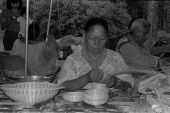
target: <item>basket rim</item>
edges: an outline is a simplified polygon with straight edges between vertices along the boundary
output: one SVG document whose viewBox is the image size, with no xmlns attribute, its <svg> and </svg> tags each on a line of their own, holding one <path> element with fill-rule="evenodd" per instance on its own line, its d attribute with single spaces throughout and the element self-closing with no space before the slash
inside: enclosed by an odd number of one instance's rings
<svg viewBox="0 0 170 113">
<path fill-rule="evenodd" d="M 81 94 L 82 96 L 83 92 L 79 91 L 76 92 L 66 92 L 62 93 L 62 95 L 66 95 L 73 94 Z"/>
<path fill-rule="evenodd" d="M 22 83 L 8 84 L 0 85 L 1 90 L 3 88 L 13 88 L 11 89 L 18 88 L 39 88 L 41 87 L 38 87 L 39 86 L 44 86 L 47 88 L 51 88 L 49 89 L 60 87 L 59 85 L 58 87 L 58 85 L 54 83 L 44 82 L 22 82 Z M 36 85 L 37 83 L 37 86 L 37 87 L 36 87 L 35 83 Z M 18 86 L 20 87 L 15 87 Z M 46 87 L 47 85 L 48 87 Z"/>
<path fill-rule="evenodd" d="M 13 91 L 11 90 L 23 91 L 27 90 L 28 91 L 35 91 L 33 90 L 40 91 L 56 91 L 57 90 L 58 91 L 60 89 L 50 88 L 21 88 L 23 89 L 19 88 L 2 88 L 2 90 L 9 90 Z"/>
</svg>

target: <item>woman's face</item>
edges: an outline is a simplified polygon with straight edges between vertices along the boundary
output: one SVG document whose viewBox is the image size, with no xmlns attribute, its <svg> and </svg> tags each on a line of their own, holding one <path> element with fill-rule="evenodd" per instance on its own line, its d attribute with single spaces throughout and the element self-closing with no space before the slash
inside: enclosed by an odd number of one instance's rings
<svg viewBox="0 0 170 113">
<path fill-rule="evenodd" d="M 102 52 L 105 48 L 105 45 L 107 37 L 107 33 L 105 29 L 100 25 L 96 25 L 92 26 L 89 30 L 89 31 L 86 32 L 85 37 L 85 44 L 87 45 L 85 45 L 88 51 L 94 54 L 98 54 Z"/>
<path fill-rule="evenodd" d="M 146 40 L 147 35 L 147 31 L 142 27 L 138 27 L 135 32 L 134 34 L 135 40 L 143 44 Z"/>
</svg>

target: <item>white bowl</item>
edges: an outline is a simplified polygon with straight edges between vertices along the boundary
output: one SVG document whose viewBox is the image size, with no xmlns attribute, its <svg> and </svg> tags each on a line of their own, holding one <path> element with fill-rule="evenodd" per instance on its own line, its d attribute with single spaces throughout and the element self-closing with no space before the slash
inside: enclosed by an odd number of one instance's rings
<svg viewBox="0 0 170 113">
<path fill-rule="evenodd" d="M 64 100 L 71 102 L 82 102 L 83 100 L 83 92 L 66 92 L 68 93 L 63 93 L 62 96 Z"/>
<path fill-rule="evenodd" d="M 58 87 L 56 85 L 56 84 L 45 82 L 25 82 L 23 83 L 19 83 L 13 84 L 3 85 L 1 88 L 7 96 L 17 102 L 30 105 L 34 105 L 34 104 L 49 100 L 50 99 L 55 96 L 58 92 L 57 88 L 56 90 L 54 89 Z"/>
</svg>

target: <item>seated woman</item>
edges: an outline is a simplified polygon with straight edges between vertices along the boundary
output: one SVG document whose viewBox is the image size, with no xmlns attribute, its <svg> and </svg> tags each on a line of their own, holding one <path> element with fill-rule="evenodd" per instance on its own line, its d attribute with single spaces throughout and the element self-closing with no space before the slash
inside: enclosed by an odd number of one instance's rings
<svg viewBox="0 0 170 113">
<path fill-rule="evenodd" d="M 65 87 L 66 89 L 73 90 L 84 88 L 86 88 L 91 85 L 88 83 L 99 82 L 103 79 L 108 86 L 109 87 L 116 86 L 116 88 L 119 88 L 125 91 L 130 88 L 133 87 L 134 81 L 131 75 L 127 74 L 123 74 L 118 76 L 113 77 L 113 80 L 106 76 L 114 73 L 126 70 L 128 70 L 128 68 L 126 64 L 120 55 L 116 52 L 109 50 L 105 48 L 105 44 L 107 39 L 108 33 L 108 26 L 107 22 L 103 19 L 95 17 L 88 20 L 85 26 L 85 35 L 84 33 L 85 38 L 85 42 L 82 49 L 68 56 L 59 74 L 58 80 L 55 80 L 55 84 L 56 83 Z M 115 84 L 115 78 L 119 80 L 122 80 L 124 84 Z"/>
<path fill-rule="evenodd" d="M 170 45 L 167 45 L 155 48 L 151 47 L 147 47 L 146 48 L 145 43 L 147 39 L 147 34 L 149 33 L 150 23 L 143 19 L 136 19 L 131 25 L 129 30 L 130 30 L 129 34 L 121 39 L 120 40 L 117 45 L 117 50 L 123 57 L 130 68 L 146 69 L 153 70 L 159 70 L 160 63 L 165 62 L 157 57 L 153 56 L 152 53 L 160 53 L 166 51 L 170 49 Z"/>
<path fill-rule="evenodd" d="M 35 26 L 33 22 L 33 25 L 29 26 L 28 41 L 28 66 L 30 70 L 32 76 L 33 75 L 46 75 L 54 73 L 57 67 L 55 66 L 57 59 L 57 58 L 58 55 L 56 50 L 57 46 L 57 42 L 56 44 L 55 39 L 53 36 L 49 36 L 48 39 L 47 43 L 44 38 L 43 40 L 42 37 L 38 37 L 39 35 L 39 26 L 36 24 Z M 25 38 L 23 37 L 21 38 L 16 40 L 13 47 L 11 54 L 20 56 L 25 59 Z"/>
</svg>

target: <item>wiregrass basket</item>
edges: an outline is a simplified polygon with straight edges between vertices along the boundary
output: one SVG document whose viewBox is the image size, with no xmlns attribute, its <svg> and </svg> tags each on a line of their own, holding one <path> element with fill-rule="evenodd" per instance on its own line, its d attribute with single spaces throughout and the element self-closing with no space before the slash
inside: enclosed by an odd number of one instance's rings
<svg viewBox="0 0 170 113">
<path fill-rule="evenodd" d="M 88 90 L 84 92 L 83 97 L 83 101 L 88 104 L 93 105 L 97 106 L 95 105 L 101 105 L 107 103 L 109 97 L 108 92 L 109 91 L 94 89 L 90 89 L 92 90 Z"/>
<path fill-rule="evenodd" d="M 50 99 L 55 96 L 58 92 L 57 85 L 52 83 L 44 82 L 24 82 L 22 83 L 11 84 L 3 85 L 2 84 L 1 88 L 7 96 L 17 102 L 22 103 L 25 105 L 34 105 L 34 104 L 49 100 Z"/>
</svg>

